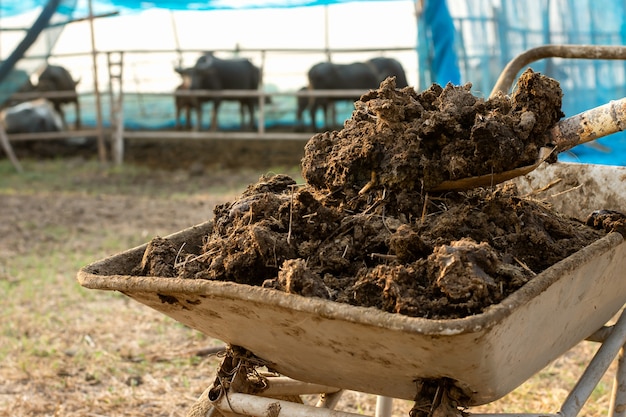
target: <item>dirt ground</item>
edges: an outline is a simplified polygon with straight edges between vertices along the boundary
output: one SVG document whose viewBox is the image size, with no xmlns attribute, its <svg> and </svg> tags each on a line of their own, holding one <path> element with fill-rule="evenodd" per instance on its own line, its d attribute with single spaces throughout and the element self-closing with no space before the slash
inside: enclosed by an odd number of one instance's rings
<svg viewBox="0 0 626 417">
<path fill-rule="evenodd" d="M 0 290 L 3 295 L 0 342 L 0 416 L 14 417 L 29 416 L 184 416 L 197 397 L 211 381 L 218 358 L 207 356 L 206 349 L 224 344 L 180 325 L 167 317 L 119 294 L 82 289 L 74 277 L 81 266 L 145 242 L 156 236 L 164 236 L 211 218 L 213 207 L 232 199 L 263 174 L 275 170 L 294 173 L 303 152 L 303 142 L 242 141 L 213 143 L 200 141 L 163 142 L 146 140 L 129 142 L 126 149 L 126 165 L 138 167 L 129 171 L 114 168 L 92 169 L 97 154 L 94 143 L 70 144 L 59 141 L 37 141 L 13 144 L 14 150 L 26 170 L 21 177 L 7 170 L 0 196 Z M 59 183 L 46 179 L 48 165 L 59 166 L 66 174 L 55 171 Z M 20 270 L 29 270 L 28 276 L 21 276 Z M 8 300 L 4 291 L 16 295 Z M 19 180 L 14 186 L 7 177 Z"/>
</svg>

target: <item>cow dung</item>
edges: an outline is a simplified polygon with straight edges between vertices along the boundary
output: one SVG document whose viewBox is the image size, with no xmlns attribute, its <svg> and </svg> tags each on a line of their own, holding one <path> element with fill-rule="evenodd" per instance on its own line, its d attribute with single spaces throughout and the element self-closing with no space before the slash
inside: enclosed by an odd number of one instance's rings
<svg viewBox="0 0 626 417">
<path fill-rule="evenodd" d="M 423 187 L 433 182 L 498 171 L 533 163 L 550 127 L 561 118 L 561 90 L 558 82 L 528 69 L 520 78 L 515 93 L 485 100 L 472 95 L 471 86 L 435 85 L 420 93 L 409 87 L 398 90 L 392 77 L 356 101 L 354 113 L 341 130 L 316 134 L 307 142 L 302 163 L 303 185 L 284 175 L 265 176 L 249 186 L 236 201 L 214 207 L 213 231 L 206 237 L 200 253 L 188 253 L 162 238 L 152 239 L 135 274 L 229 281 L 355 305 L 378 308 L 393 313 L 436 319 L 458 318 L 479 313 L 490 305 L 498 303 L 548 267 L 590 244 L 611 230 L 625 230 L 624 216 L 595 213 L 589 221 L 573 219 L 555 212 L 548 204 L 521 195 L 512 183 L 460 192 L 426 193 Z"/>
</svg>

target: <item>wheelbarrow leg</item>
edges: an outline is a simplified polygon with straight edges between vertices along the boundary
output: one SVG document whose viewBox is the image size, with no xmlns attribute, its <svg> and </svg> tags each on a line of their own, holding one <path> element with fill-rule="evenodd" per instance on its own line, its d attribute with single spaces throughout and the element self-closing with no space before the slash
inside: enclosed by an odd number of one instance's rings
<svg viewBox="0 0 626 417">
<path fill-rule="evenodd" d="M 620 351 L 618 361 L 618 365 L 613 386 L 611 401 L 609 412 L 609 417 L 626 417 L 626 366 L 625 347 L 623 346 Z"/>
<path fill-rule="evenodd" d="M 317 403 L 316 402 L 316 407 L 329 409 L 331 410 L 335 408 L 340 400 L 344 390 L 339 390 L 331 393 L 325 393 L 321 395 Z"/>
<path fill-rule="evenodd" d="M 377 396 L 376 408 L 375 417 L 391 417 L 392 413 L 393 399 L 389 397 Z"/>
<path fill-rule="evenodd" d="M 602 344 L 582 375 L 574 388 L 570 393 L 563 404 L 561 409 L 558 414 L 564 417 L 572 417 L 577 416 L 594 389 L 613 361 L 626 341 L 626 312 L 623 310 L 620 317 L 612 329 L 610 334 Z M 625 404 L 622 400 L 620 404 Z"/>
</svg>

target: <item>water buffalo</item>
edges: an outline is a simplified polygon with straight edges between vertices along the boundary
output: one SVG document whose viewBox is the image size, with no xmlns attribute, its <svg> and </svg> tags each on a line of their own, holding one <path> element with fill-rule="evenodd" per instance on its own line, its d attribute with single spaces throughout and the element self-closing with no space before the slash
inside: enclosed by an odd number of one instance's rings
<svg viewBox="0 0 626 417">
<path fill-rule="evenodd" d="M 181 114 L 185 112 L 185 129 L 190 131 L 192 127 L 191 122 L 192 109 L 199 113 L 201 111 L 201 107 L 199 104 L 197 97 L 180 95 L 176 93 L 181 92 L 190 91 L 191 87 L 191 78 L 190 71 L 188 68 L 187 70 L 177 70 L 182 78 L 181 84 L 176 87 L 174 96 L 175 100 L 175 108 L 176 112 L 175 119 L 175 125 L 177 130 L 182 129 L 181 118 Z"/>
<path fill-rule="evenodd" d="M 338 64 L 326 62 L 315 64 L 308 72 L 309 89 L 316 90 L 361 90 L 365 91 L 378 88 L 383 80 L 390 76 L 396 76 L 396 87 L 401 88 L 408 85 L 405 73 L 400 62 L 392 58 L 379 57 L 363 62 L 356 62 L 348 64 Z M 299 97 L 296 118 L 297 128 L 302 130 L 302 113 L 308 108 L 311 118 L 311 125 L 314 132 L 317 128 L 316 119 L 317 109 L 322 107 L 325 119 L 325 129 L 331 128 L 328 112 L 336 101 L 357 101 L 359 97 L 349 96 L 341 97 L 320 97 L 312 98 L 307 101 Z"/>
<path fill-rule="evenodd" d="M 74 104 L 76 118 L 75 121 L 75 128 L 79 130 L 81 126 L 80 107 L 76 87 L 80 80 L 76 81 L 74 80 L 68 70 L 61 66 L 55 65 L 47 65 L 43 72 L 39 75 L 37 84 L 35 90 L 41 92 L 67 92 L 71 93 L 67 97 L 49 98 L 55 109 L 60 115 L 65 124 L 65 116 L 62 105 L 70 103 Z"/>
<path fill-rule="evenodd" d="M 396 76 L 396 88 L 403 88 L 408 86 L 408 84 L 405 72 L 400 62 L 396 59 L 384 57 L 375 57 L 365 62 L 374 67 L 378 77 L 379 83 L 386 79 L 388 76 Z"/>
<path fill-rule="evenodd" d="M 184 71 L 191 76 L 190 90 L 211 90 L 215 91 L 232 90 L 258 90 L 261 78 L 261 71 L 250 60 L 238 58 L 232 59 L 220 59 L 209 52 L 200 57 L 192 68 L 176 70 L 182 75 Z M 211 117 L 211 129 L 215 131 L 218 127 L 217 116 L 221 102 L 225 100 L 234 100 L 240 103 L 240 114 L 242 128 L 245 124 L 245 109 L 249 115 L 249 127 L 254 130 L 254 112 L 258 97 L 226 96 L 218 97 L 198 97 L 199 108 L 207 101 L 213 101 Z M 199 109 L 197 120 L 198 129 L 201 125 L 201 112 Z"/>
<path fill-rule="evenodd" d="M 310 106 L 310 102 L 314 99 L 306 96 L 300 96 L 300 94 L 297 98 L 297 109 L 296 114 L 297 126 L 297 130 L 303 130 L 302 124 L 303 116 L 304 111 Z M 310 89 L 307 85 L 299 89 L 299 92 L 304 92 Z"/>
<path fill-rule="evenodd" d="M 56 132 L 63 131 L 64 124 L 60 116 L 54 108 L 53 104 L 48 99 L 36 99 L 38 100 L 26 101 L 3 110 L 0 115 L 2 122 L 7 133 L 25 133 Z"/>
</svg>

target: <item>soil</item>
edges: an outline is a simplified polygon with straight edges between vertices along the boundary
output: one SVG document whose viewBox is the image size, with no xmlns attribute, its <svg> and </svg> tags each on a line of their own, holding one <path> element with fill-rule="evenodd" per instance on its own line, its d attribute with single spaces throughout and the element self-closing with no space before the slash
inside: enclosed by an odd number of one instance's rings
<svg viewBox="0 0 626 417">
<path fill-rule="evenodd" d="M 213 230 L 198 253 L 186 253 L 160 237 L 152 240 L 134 274 L 195 279 L 225 280 L 365 307 L 374 307 L 393 313 L 436 319 L 458 318 L 479 313 L 499 302 L 542 271 L 613 230 L 624 231 L 624 216 L 619 213 L 597 212 L 587 220 L 564 217 L 543 203 L 521 196 L 511 184 L 462 192 L 430 193 L 424 191 L 443 181 L 504 171 L 535 163 L 541 147 L 550 145 L 547 132 L 561 117 L 561 90 L 558 82 L 529 69 L 521 76 L 515 94 L 484 100 L 471 95 L 471 85 L 442 87 L 435 85 L 419 94 L 411 88 L 397 89 L 392 77 L 355 103 L 355 111 L 341 130 L 315 134 L 305 146 L 301 173 L 307 183 L 299 186 L 287 175 L 269 175 L 252 184 L 236 201 L 215 206 Z"/>
<path fill-rule="evenodd" d="M 153 152 L 158 146 L 138 146 L 130 140 L 127 147 L 127 158 L 158 163 L 157 155 L 181 156 L 179 169 L 168 171 L 145 169 L 130 163 L 121 168 L 98 165 L 96 153 L 57 141 L 28 142 L 29 147 L 55 159 L 48 162 L 46 155 L 31 159 L 22 151 L 26 146 L 14 146 L 24 168 L 23 174 L 15 173 L 8 161 L 4 160 L 0 194 L 0 290 L 3 295 L 2 332 L 0 339 L 0 417 L 56 416 L 73 417 L 97 416 L 124 417 L 183 417 L 212 379 L 220 359 L 210 354 L 211 348 L 222 348 L 224 343 L 181 325 L 164 315 L 124 296 L 109 292 L 84 289 L 76 281 L 77 268 L 145 242 L 155 235 L 165 236 L 206 220 L 215 205 L 236 198 L 243 189 L 271 167 L 250 168 L 255 161 L 241 159 L 237 170 L 208 169 L 201 175 L 184 168 L 194 161 L 184 145 L 170 141 L 165 152 Z M 234 153 L 254 145 L 237 141 L 231 147 Z M 295 167 L 301 151 L 292 155 L 289 167 Z M 235 154 L 223 153 L 222 157 L 237 159 Z M 266 140 L 264 150 L 275 145 Z M 286 171 L 297 175 L 298 169 L 294 168 Z"/>
</svg>

